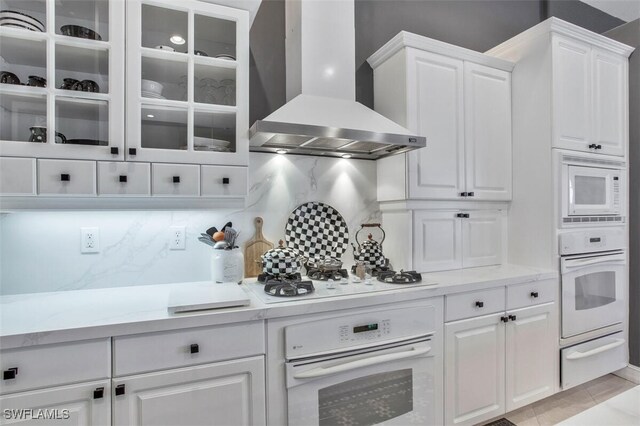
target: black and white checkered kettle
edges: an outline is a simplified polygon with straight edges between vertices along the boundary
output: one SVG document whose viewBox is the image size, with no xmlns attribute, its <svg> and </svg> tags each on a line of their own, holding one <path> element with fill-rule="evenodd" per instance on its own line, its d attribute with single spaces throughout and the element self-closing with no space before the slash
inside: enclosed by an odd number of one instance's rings
<svg viewBox="0 0 640 426">
<path fill-rule="evenodd" d="M 358 247 L 352 244 L 354 252 L 353 253 L 355 261 L 363 262 L 366 265 L 370 267 L 383 267 L 388 263 L 383 253 L 382 246 L 386 235 L 380 223 L 372 223 L 370 224 L 362 224 L 360 229 L 356 232 L 355 239 L 358 244 Z M 366 228 L 375 228 L 379 228 L 382 233 L 382 238 L 380 242 L 376 241 L 371 233 L 368 234 L 367 240 L 361 243 L 358 237 L 362 230 Z"/>
</svg>

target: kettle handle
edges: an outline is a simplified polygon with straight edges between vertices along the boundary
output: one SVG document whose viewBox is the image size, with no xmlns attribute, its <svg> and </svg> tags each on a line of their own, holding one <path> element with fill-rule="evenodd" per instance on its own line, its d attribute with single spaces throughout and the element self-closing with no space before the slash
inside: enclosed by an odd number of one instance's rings
<svg viewBox="0 0 640 426">
<path fill-rule="evenodd" d="M 359 247 L 361 243 L 358 239 L 358 234 L 365 228 L 367 228 L 376 227 L 380 229 L 382 233 L 382 239 L 380 242 L 381 247 L 386 237 L 386 234 L 380 223 L 368 223 L 366 224 L 361 224 L 361 228 L 356 232 L 355 239 L 358 244 Z"/>
</svg>

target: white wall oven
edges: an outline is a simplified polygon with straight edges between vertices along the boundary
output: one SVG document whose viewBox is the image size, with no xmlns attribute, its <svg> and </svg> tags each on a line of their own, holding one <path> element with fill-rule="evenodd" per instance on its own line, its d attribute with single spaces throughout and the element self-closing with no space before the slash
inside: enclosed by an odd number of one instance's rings
<svg viewBox="0 0 640 426">
<path fill-rule="evenodd" d="M 626 207 L 626 176 L 625 163 L 618 160 L 592 154 L 588 157 L 575 154 L 560 153 L 560 194 L 561 222 L 562 226 L 581 225 L 593 225 L 614 224 L 618 225 L 624 222 Z"/>
<path fill-rule="evenodd" d="M 286 384 L 288 396 L 288 425 L 376 425 L 437 424 L 441 422 L 441 400 L 437 394 L 436 375 L 440 368 L 438 354 L 441 350 L 433 329 L 433 307 L 417 307 L 406 309 L 384 310 L 370 314 L 351 315 L 291 326 L 285 329 L 286 355 Z"/>
</svg>

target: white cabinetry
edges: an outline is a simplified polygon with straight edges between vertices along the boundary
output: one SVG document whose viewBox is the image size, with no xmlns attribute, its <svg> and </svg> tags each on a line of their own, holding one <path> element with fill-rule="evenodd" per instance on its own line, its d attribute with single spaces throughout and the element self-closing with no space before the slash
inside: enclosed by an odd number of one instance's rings
<svg viewBox="0 0 640 426">
<path fill-rule="evenodd" d="M 519 285 L 514 298 L 510 294 L 511 287 L 507 287 L 506 301 L 504 288 L 485 290 L 446 297 L 446 318 L 468 317 L 474 311 L 478 316 L 485 312 L 490 314 L 445 323 L 445 424 L 468 425 L 476 424 L 531 403 L 553 394 L 558 387 L 558 339 L 557 308 L 555 302 L 539 303 L 557 292 L 557 280 L 550 280 Z M 528 291 L 531 306 L 518 309 L 509 308 L 523 303 L 520 296 Z M 544 297 L 540 298 L 540 292 L 544 290 Z"/>
<path fill-rule="evenodd" d="M 505 231 L 505 212 L 498 210 L 414 210 L 411 219 L 413 245 L 412 264 L 408 264 L 408 259 L 403 259 L 401 255 L 396 255 L 394 248 L 398 245 L 406 244 L 406 225 L 392 217 L 399 213 L 383 212 L 383 222 L 389 237 L 387 244 L 394 269 L 413 269 L 419 272 L 427 272 L 498 264 L 502 263 L 504 249 Z"/>
<path fill-rule="evenodd" d="M 627 142 L 628 90 L 627 76 L 628 68 L 626 57 L 593 46 L 587 42 L 553 33 L 552 39 L 553 83 L 553 147 L 623 156 Z"/>
<path fill-rule="evenodd" d="M 368 60 L 374 70 L 375 110 L 427 138 L 427 147 L 407 154 L 404 161 L 394 158 L 378 160 L 379 178 L 378 201 L 413 199 L 457 200 L 471 198 L 481 200 L 509 200 L 511 196 L 511 72 L 513 64 L 461 48 L 402 31 Z"/>
</svg>

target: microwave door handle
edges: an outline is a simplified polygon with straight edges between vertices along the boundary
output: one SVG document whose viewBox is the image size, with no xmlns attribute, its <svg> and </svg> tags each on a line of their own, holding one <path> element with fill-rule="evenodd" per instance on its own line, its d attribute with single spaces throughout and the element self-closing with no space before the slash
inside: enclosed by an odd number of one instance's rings
<svg viewBox="0 0 640 426">
<path fill-rule="evenodd" d="M 585 266 L 599 264 L 624 264 L 625 258 L 624 254 L 621 256 L 603 258 L 577 259 L 567 260 L 565 264 L 565 269 L 572 269 Z"/>
<path fill-rule="evenodd" d="M 615 339 L 613 342 L 596 348 L 585 352 L 576 352 L 569 354 L 566 358 L 569 360 L 576 360 L 586 358 L 609 350 L 613 349 L 622 345 L 625 343 L 625 339 Z"/>
<path fill-rule="evenodd" d="M 327 368 L 320 367 L 298 373 L 293 376 L 296 379 L 308 379 L 321 377 L 344 372 L 360 368 L 379 364 L 392 361 L 417 357 L 424 355 L 431 351 L 431 347 L 429 346 L 419 349 L 413 348 L 407 351 L 396 353 L 386 354 L 367 358 L 332 366 Z"/>
</svg>

